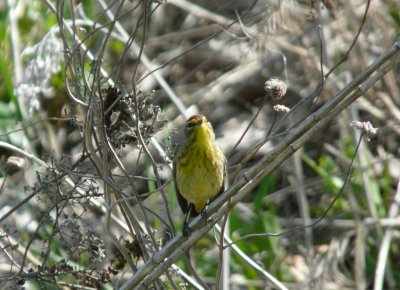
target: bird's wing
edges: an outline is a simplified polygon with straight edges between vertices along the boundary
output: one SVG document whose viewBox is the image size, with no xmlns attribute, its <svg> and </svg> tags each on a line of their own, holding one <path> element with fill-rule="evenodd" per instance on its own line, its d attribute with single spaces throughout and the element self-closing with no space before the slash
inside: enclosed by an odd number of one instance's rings
<svg viewBox="0 0 400 290">
<path fill-rule="evenodd" d="M 177 198 L 179 204 L 183 213 L 185 214 L 187 213 L 189 209 L 189 205 L 186 199 L 180 194 L 176 181 L 176 162 L 174 158 L 173 167 L 173 176 L 175 191 Z"/>
</svg>

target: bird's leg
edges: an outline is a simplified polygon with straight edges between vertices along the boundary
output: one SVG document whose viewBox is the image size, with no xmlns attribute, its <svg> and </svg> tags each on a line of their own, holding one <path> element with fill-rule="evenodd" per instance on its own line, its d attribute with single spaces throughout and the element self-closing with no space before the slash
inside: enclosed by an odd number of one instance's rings
<svg viewBox="0 0 400 290">
<path fill-rule="evenodd" d="M 190 230 L 188 225 L 189 221 L 190 218 L 192 214 L 192 210 L 194 210 L 193 205 L 194 204 L 190 203 L 188 210 L 185 217 L 183 225 L 182 234 L 187 237 L 189 236 Z"/>
</svg>

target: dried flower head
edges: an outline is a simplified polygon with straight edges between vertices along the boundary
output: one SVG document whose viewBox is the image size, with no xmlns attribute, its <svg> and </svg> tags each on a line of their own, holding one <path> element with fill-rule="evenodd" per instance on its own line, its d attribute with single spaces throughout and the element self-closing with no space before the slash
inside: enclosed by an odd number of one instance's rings
<svg viewBox="0 0 400 290">
<path fill-rule="evenodd" d="M 25 159 L 19 157 L 13 156 L 12 156 L 8 158 L 5 167 L 5 172 L 10 175 L 14 174 L 15 173 L 24 168 L 26 163 L 25 160 Z"/>
<path fill-rule="evenodd" d="M 326 8 L 329 9 L 329 10 L 334 8 L 336 4 L 336 0 L 323 0 L 323 3 Z"/>
<path fill-rule="evenodd" d="M 287 107 L 283 105 L 278 105 L 280 104 L 276 105 L 273 107 L 274 111 L 279 112 L 285 112 L 285 113 L 290 111 L 290 108 Z"/>
<path fill-rule="evenodd" d="M 353 121 L 349 124 L 353 127 L 357 129 L 362 130 L 363 133 L 373 135 L 377 133 L 378 128 L 374 128 L 370 122 L 369 121 L 365 122 L 355 121 Z"/>
<path fill-rule="evenodd" d="M 282 99 L 283 98 L 287 91 L 287 86 L 283 81 L 276 79 L 270 79 L 265 82 L 264 88 L 268 95 L 269 94 L 273 100 L 277 101 Z"/>
</svg>

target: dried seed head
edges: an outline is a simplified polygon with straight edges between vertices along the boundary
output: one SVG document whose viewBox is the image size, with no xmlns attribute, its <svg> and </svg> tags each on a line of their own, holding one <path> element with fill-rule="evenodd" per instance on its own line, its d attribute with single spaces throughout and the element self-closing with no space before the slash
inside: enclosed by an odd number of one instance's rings
<svg viewBox="0 0 400 290">
<path fill-rule="evenodd" d="M 5 172 L 9 175 L 11 175 L 17 172 L 25 167 L 25 159 L 19 157 L 13 156 L 12 156 L 8 158 L 5 167 Z"/>
<path fill-rule="evenodd" d="M 277 79 L 270 79 L 265 82 L 264 88 L 268 95 L 269 94 L 270 95 L 272 99 L 276 101 L 281 100 L 286 93 L 287 91 L 287 87 L 285 83 L 284 82 Z"/>
<path fill-rule="evenodd" d="M 323 3 L 328 10 L 329 8 L 329 10 L 334 8 L 336 3 L 336 0 L 324 0 Z"/>
<path fill-rule="evenodd" d="M 362 130 L 363 133 L 371 135 L 375 135 L 377 132 L 378 128 L 374 128 L 370 122 L 369 121 L 365 122 L 355 121 L 353 121 L 349 124 L 353 127 L 357 129 Z"/>
<path fill-rule="evenodd" d="M 283 105 L 278 105 L 280 104 L 276 105 L 273 107 L 274 111 L 279 112 L 283 112 L 285 113 L 290 111 L 290 108 L 287 107 Z"/>
</svg>

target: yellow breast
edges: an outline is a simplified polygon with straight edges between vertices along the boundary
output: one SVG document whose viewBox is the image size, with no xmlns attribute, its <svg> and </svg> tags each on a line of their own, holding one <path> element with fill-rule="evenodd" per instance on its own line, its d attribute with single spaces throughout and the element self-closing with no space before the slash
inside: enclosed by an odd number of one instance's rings
<svg viewBox="0 0 400 290">
<path fill-rule="evenodd" d="M 181 156 L 180 160 L 176 163 L 177 168 L 176 181 L 180 194 L 189 202 L 194 204 L 196 212 L 200 213 L 208 203 L 210 199 L 218 194 L 223 186 L 224 176 L 224 156 L 222 151 L 215 142 L 202 142 L 187 148 L 191 153 L 186 156 Z"/>
</svg>

